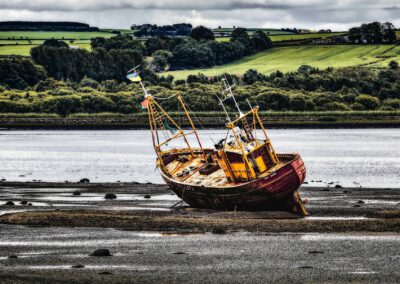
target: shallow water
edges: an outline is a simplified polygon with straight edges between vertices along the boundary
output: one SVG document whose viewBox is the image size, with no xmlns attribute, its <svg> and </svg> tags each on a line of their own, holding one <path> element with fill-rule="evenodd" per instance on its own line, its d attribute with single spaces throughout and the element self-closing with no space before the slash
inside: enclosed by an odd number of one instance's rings
<svg viewBox="0 0 400 284">
<path fill-rule="evenodd" d="M 145 130 L 105 131 L 38 131 L 0 131 L 0 178 L 15 181 L 30 181 L 34 180 L 51 181 L 78 181 L 82 178 L 88 178 L 93 182 L 130 182 L 134 181 L 159 183 L 163 182 L 155 167 L 155 156 L 152 146 L 150 132 Z M 400 129 L 281 129 L 269 131 L 269 135 L 274 146 L 278 152 L 296 152 L 300 153 L 307 167 L 307 180 L 310 186 L 340 185 L 348 187 L 400 187 Z M 224 130 L 199 131 L 204 145 L 211 147 L 213 143 L 209 136 L 216 141 L 225 137 L 226 133 Z"/>
</svg>

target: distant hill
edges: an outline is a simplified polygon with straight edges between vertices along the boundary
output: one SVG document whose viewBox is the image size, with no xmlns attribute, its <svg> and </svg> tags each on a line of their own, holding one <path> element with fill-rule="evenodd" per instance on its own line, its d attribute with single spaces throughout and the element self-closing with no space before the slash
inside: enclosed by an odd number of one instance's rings
<svg viewBox="0 0 400 284">
<path fill-rule="evenodd" d="M 76 22 L 55 22 L 19 21 L 5 21 L 0 23 L 0 31 L 97 31 L 100 29 L 96 27 L 90 27 L 88 24 Z"/>
</svg>

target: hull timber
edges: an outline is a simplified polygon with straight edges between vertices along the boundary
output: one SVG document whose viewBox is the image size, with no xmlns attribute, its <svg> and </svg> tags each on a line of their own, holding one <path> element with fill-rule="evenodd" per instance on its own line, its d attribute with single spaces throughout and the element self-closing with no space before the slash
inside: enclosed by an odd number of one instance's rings
<svg viewBox="0 0 400 284">
<path fill-rule="evenodd" d="M 283 162 L 283 166 L 263 177 L 248 182 L 238 183 L 232 186 L 216 187 L 206 187 L 177 181 L 166 175 L 165 173 L 161 172 L 162 177 L 172 190 L 184 201 L 192 207 L 197 208 L 204 208 L 222 210 L 263 210 L 277 208 L 287 205 L 287 200 L 291 199 L 304 180 L 306 175 L 306 170 L 303 162 L 298 154 L 278 154 L 279 159 Z"/>
</svg>

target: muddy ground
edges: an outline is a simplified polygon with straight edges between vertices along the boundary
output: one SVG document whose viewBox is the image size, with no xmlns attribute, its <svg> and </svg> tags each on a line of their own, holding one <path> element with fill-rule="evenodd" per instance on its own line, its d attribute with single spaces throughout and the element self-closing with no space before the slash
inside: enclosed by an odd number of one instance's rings
<svg viewBox="0 0 400 284">
<path fill-rule="evenodd" d="M 130 283 L 219 282 L 248 283 L 272 281 L 279 282 L 400 282 L 400 189 L 326 188 L 303 187 L 300 191 L 303 198 L 308 200 L 309 217 L 302 218 L 287 212 L 227 212 L 191 209 L 185 206 L 171 209 L 179 200 L 166 186 L 149 184 L 72 184 L 44 183 L 8 183 L 2 182 L 0 188 L 0 283 L 81 283 L 85 282 L 116 283 Z M 108 248 L 113 256 L 91 258 L 90 253 L 99 248 Z M 104 198 L 107 193 L 115 193 L 116 199 L 108 200 Z M 4 205 L 10 201 L 15 205 Z"/>
</svg>

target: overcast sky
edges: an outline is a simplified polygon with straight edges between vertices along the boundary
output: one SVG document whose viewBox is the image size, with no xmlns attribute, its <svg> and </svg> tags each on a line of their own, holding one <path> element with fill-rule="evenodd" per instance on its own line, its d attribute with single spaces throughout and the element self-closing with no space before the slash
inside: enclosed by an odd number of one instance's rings
<svg viewBox="0 0 400 284">
<path fill-rule="evenodd" d="M 184 22 L 196 25 L 232 27 L 232 26 L 276 28 L 289 27 L 316 29 L 330 28 L 334 30 L 344 30 L 363 22 L 380 21 L 390 21 L 400 28 L 400 0 L 262 0 L 132 0 L 0 0 L 0 19 L 4 21 L 9 20 L 73 21 L 83 22 L 103 28 L 129 28 L 131 24 L 155 23 L 160 25 Z"/>
</svg>

